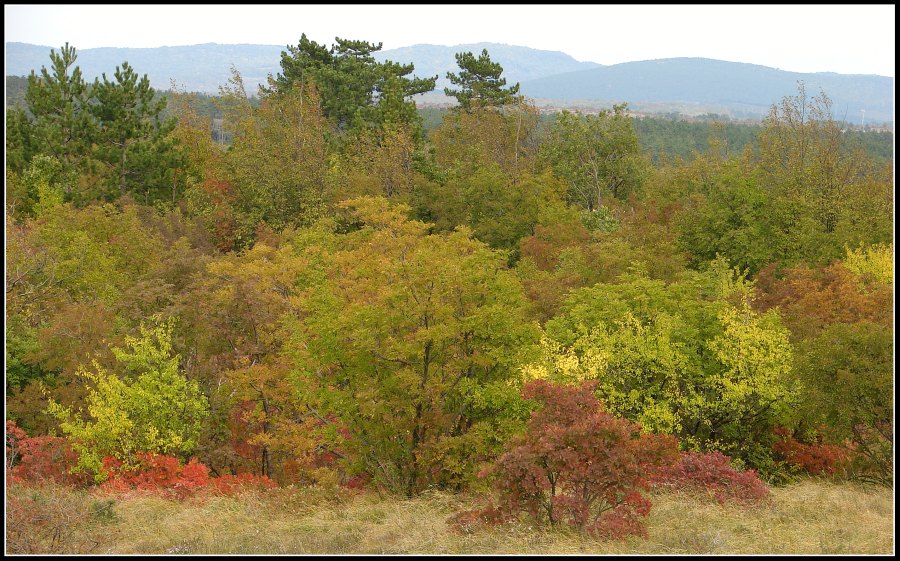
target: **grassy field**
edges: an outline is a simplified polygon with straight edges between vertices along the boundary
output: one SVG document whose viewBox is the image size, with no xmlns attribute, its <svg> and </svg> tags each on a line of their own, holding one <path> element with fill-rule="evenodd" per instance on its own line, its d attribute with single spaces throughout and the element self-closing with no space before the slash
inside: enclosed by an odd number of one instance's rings
<svg viewBox="0 0 900 561">
<path fill-rule="evenodd" d="M 497 527 L 483 527 L 462 535 L 452 529 L 446 521 L 456 511 L 473 507 L 470 497 L 431 492 L 409 501 L 368 494 L 342 497 L 322 490 L 282 488 L 264 493 L 247 493 L 233 497 L 195 497 L 181 502 L 146 496 L 112 498 L 50 486 L 29 489 L 16 486 L 8 489 L 6 553 L 193 554 L 353 554 L 778 554 L 891 554 L 894 550 L 894 513 L 892 489 L 809 481 L 774 490 L 771 505 L 749 509 L 719 505 L 708 499 L 680 494 L 652 494 L 653 507 L 648 520 L 649 539 L 634 537 L 624 541 L 598 541 L 567 530 L 532 529 L 527 523 Z M 19 499 L 11 510 L 9 496 Z"/>
</svg>

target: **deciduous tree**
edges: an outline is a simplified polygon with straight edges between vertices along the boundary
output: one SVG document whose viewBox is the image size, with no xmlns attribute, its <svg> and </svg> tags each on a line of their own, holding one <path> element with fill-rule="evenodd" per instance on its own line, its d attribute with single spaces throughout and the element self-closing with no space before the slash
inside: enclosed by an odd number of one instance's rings
<svg viewBox="0 0 900 561">
<path fill-rule="evenodd" d="M 488 458 L 522 414 L 514 384 L 510 384 L 519 356 L 528 352 L 536 338 L 537 328 L 525 320 L 525 300 L 516 279 L 503 265 L 503 257 L 472 238 L 467 229 L 448 234 L 428 235 L 427 225 L 405 217 L 406 207 L 389 205 L 384 199 L 362 198 L 340 204 L 347 214 L 335 233 L 303 249 L 305 254 L 321 256 L 319 264 L 304 275 L 311 284 L 293 323 L 292 353 L 302 373 L 297 388 L 322 414 L 332 413 L 348 428 L 347 448 L 357 467 L 369 473 L 379 483 L 408 494 L 417 493 L 430 484 L 461 484 L 473 478 L 476 464 Z"/>
</svg>

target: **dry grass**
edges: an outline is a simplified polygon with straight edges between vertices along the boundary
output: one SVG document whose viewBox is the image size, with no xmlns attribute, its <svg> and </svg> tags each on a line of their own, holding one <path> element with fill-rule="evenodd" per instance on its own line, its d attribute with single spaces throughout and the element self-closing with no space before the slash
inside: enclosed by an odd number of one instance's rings
<svg viewBox="0 0 900 561">
<path fill-rule="evenodd" d="M 100 542 L 93 553 L 140 554 L 190 553 L 199 554 L 363 553 L 376 554 L 752 554 L 893 553 L 893 490 L 809 481 L 773 491 L 772 505 L 750 509 L 719 505 L 708 500 L 682 494 L 653 495 L 654 505 L 648 520 L 649 539 L 634 538 L 618 542 L 605 542 L 588 538 L 571 531 L 534 529 L 525 524 L 479 529 L 463 535 L 453 532 L 446 521 L 456 511 L 473 507 L 464 496 L 432 493 L 410 500 L 380 498 L 375 495 L 343 496 L 311 489 L 279 489 L 265 493 L 249 493 L 234 497 L 193 498 L 180 503 L 147 496 L 117 500 L 108 514 L 96 513 L 100 499 L 82 495 L 79 505 L 82 510 L 93 504 L 90 522 L 70 529 L 72 543 Z"/>
</svg>

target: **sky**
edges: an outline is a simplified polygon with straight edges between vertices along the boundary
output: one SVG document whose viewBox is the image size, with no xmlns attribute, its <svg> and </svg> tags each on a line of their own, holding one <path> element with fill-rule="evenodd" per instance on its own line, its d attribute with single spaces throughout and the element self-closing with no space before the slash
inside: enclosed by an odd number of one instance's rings
<svg viewBox="0 0 900 561">
<path fill-rule="evenodd" d="M 66 42 L 80 50 L 99 47 L 127 47 L 138 48 L 216 43 L 231 44 L 297 45 L 302 32 L 316 42 L 330 46 L 335 37 L 382 42 L 384 50 L 424 43 L 443 45 L 491 42 L 564 52 L 578 60 L 604 64 L 677 57 L 702 57 L 762 65 L 794 72 L 829 72 L 894 76 L 895 54 L 895 5 L 493 5 L 203 5 L 22 5 L 5 5 L 5 41 L 28 43 L 58 48 Z"/>
</svg>

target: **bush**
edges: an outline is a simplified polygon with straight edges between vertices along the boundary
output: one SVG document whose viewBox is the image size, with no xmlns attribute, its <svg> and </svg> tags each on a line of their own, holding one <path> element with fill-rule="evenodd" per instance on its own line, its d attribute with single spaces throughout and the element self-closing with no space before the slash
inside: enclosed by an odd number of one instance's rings
<svg viewBox="0 0 900 561">
<path fill-rule="evenodd" d="M 620 538 L 633 534 L 646 536 L 647 532 L 642 520 L 649 512 L 651 503 L 639 493 L 646 488 L 646 478 L 652 469 L 677 459 L 676 439 L 670 436 L 641 434 L 639 425 L 606 413 L 592 392 L 593 383 L 586 383 L 579 387 L 557 385 L 541 379 L 525 385 L 524 398 L 540 401 L 544 406 L 532 414 L 526 433 L 511 443 L 507 452 L 500 457 L 489 471 L 495 476 L 494 485 L 500 496 L 499 506 L 457 515 L 453 521 L 459 527 L 476 519 L 489 523 L 500 523 L 513 520 L 524 510 L 539 523 L 548 523 L 552 526 L 570 525 L 597 537 Z"/>
<path fill-rule="evenodd" d="M 825 443 L 818 436 L 816 442 L 808 444 L 798 440 L 786 429 L 780 427 L 773 432 L 780 438 L 773 446 L 773 450 L 790 465 L 796 469 L 801 470 L 813 475 L 832 475 L 844 471 L 848 468 L 852 458 L 849 449 L 837 445 Z"/>
<path fill-rule="evenodd" d="M 6 451 L 8 479 L 10 483 L 36 483 L 47 481 L 80 487 L 85 486 L 91 481 L 87 474 L 73 474 L 69 472 L 77 463 L 77 454 L 63 437 L 43 436 L 29 437 L 26 432 L 16 425 L 15 421 L 7 420 L 6 425 Z"/>
<path fill-rule="evenodd" d="M 700 453 L 689 451 L 681 454 L 680 461 L 670 465 L 664 465 L 656 469 L 649 479 L 652 487 L 696 491 L 704 491 L 712 495 L 720 503 L 731 502 L 747 506 L 759 504 L 767 501 L 770 495 L 769 489 L 754 470 L 737 471 L 731 465 L 728 457 L 720 452 Z"/>
<path fill-rule="evenodd" d="M 102 461 L 108 479 L 99 487 L 104 491 L 117 493 L 132 490 L 147 491 L 167 498 L 182 499 L 199 493 L 228 494 L 247 489 L 265 489 L 275 487 L 275 482 L 265 476 L 259 476 L 248 473 L 233 475 L 228 474 L 220 477 L 209 477 L 209 468 L 195 459 L 183 465 L 175 457 L 149 453 L 142 453 L 137 455 L 138 462 L 136 467 L 128 466 L 110 455 Z"/>
</svg>

